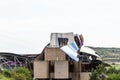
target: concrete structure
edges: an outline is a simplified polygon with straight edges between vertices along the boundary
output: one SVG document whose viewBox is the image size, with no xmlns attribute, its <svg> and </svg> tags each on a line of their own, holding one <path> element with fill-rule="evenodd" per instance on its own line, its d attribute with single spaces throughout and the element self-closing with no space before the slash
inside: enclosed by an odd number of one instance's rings
<svg viewBox="0 0 120 80">
<path fill-rule="evenodd" d="M 41 54 L 40 54 L 35 58 L 33 66 L 34 68 L 34 76 L 33 74 L 34 79 L 39 80 L 89 80 L 89 76 L 91 69 L 96 67 L 97 65 L 101 63 L 101 61 L 98 62 L 97 59 L 97 57 L 100 57 L 95 53 L 89 54 L 89 53 L 82 51 L 84 52 L 80 52 L 80 50 L 83 45 L 83 40 L 84 42 L 82 35 L 75 35 L 72 33 L 52 33 L 51 36 L 50 42 L 44 49 Z M 71 51 L 67 51 L 66 47 L 64 46 L 70 47 Z M 71 45 L 72 42 L 74 42 L 75 43 Z M 77 44 L 77 48 L 76 46 Z M 77 57 L 76 55 L 77 53 Z"/>
</svg>

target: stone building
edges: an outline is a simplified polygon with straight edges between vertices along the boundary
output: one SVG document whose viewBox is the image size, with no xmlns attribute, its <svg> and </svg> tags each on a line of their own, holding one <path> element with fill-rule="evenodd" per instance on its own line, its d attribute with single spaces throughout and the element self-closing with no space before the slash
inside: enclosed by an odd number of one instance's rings
<svg viewBox="0 0 120 80">
<path fill-rule="evenodd" d="M 99 57 L 100 59 L 99 55 L 96 54 L 96 52 L 88 47 L 83 46 L 84 40 L 82 35 L 74 34 L 72 32 L 70 33 L 51 33 L 50 43 L 43 49 L 42 53 L 37 56 L 34 61 L 33 68 L 34 71 L 33 76 L 35 80 L 89 80 L 89 75 L 91 71 L 92 68 L 94 68 L 101 63 L 101 60 L 98 60 Z"/>
</svg>

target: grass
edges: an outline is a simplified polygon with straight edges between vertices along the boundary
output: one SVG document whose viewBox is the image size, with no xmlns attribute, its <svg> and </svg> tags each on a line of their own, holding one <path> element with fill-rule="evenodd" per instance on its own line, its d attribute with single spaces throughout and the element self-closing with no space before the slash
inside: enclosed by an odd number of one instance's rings
<svg viewBox="0 0 120 80">
<path fill-rule="evenodd" d="M 0 74 L 0 80 L 12 80 L 10 77 L 9 79 L 4 76 L 5 75 Z"/>
<path fill-rule="evenodd" d="M 103 60 L 120 60 L 120 58 L 103 58 Z"/>
<path fill-rule="evenodd" d="M 116 68 L 114 69 L 118 69 L 116 70 L 120 69 L 120 64 L 112 64 L 111 66 Z"/>
</svg>

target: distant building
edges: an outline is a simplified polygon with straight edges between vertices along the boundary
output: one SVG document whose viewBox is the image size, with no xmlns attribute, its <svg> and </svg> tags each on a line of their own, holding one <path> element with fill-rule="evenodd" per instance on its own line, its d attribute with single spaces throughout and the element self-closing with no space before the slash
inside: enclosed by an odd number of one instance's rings
<svg viewBox="0 0 120 80">
<path fill-rule="evenodd" d="M 31 69 L 31 66 L 29 66 L 30 62 L 28 59 L 29 58 L 18 54 L 5 52 L 0 52 L 0 68 L 5 69 L 11 70 L 17 67 L 26 67 L 30 69 Z"/>
<path fill-rule="evenodd" d="M 41 54 L 40 54 L 35 58 L 33 66 L 34 68 L 34 76 L 33 74 L 34 79 L 39 80 L 89 80 L 89 75 L 91 71 L 91 69 L 96 67 L 97 66 L 103 61 L 97 59 L 100 58 L 99 55 L 96 54 L 96 52 L 88 47 L 83 46 L 84 40 L 82 35 L 74 34 L 72 32 L 70 33 L 52 33 L 51 35 L 50 42 L 44 49 Z"/>
</svg>

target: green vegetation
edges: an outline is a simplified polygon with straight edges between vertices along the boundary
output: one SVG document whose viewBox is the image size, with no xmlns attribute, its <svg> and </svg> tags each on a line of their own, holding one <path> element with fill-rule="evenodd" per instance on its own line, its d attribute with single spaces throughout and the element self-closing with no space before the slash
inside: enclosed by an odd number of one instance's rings
<svg viewBox="0 0 120 80">
<path fill-rule="evenodd" d="M 91 74 L 90 75 L 90 80 L 105 80 L 107 78 L 106 71 L 107 71 L 103 64 L 102 64 L 98 66 L 97 66 L 95 70 L 92 70 Z"/>
<path fill-rule="evenodd" d="M 14 69 L 12 71 L 6 70 L 1 71 L 3 70 L 0 70 L 0 80 L 32 80 L 32 77 L 30 71 L 28 69 L 21 67 Z"/>
<path fill-rule="evenodd" d="M 116 68 L 115 65 L 113 68 L 113 66 L 108 69 L 107 72 L 108 77 L 107 80 L 120 80 L 120 65 L 118 69 L 118 64 Z"/>
<path fill-rule="evenodd" d="M 98 70 L 98 69 L 94 70 L 92 72 L 90 76 L 90 79 L 91 80 L 120 80 L 120 65 L 118 64 L 120 60 L 120 48 L 111 48 L 97 47 L 89 47 L 93 49 L 98 53 L 96 54 L 100 55 L 103 60 L 104 61 L 112 63 L 110 68 L 109 66 L 108 68 L 107 66 L 106 71 L 107 72 L 103 71 L 102 70 L 103 69 L 105 68 L 99 66 L 96 68 L 100 68 L 99 69 L 100 70 L 102 71 L 100 73 Z M 107 78 L 104 79 L 100 78 L 102 79 L 98 79 L 98 77 L 100 74 L 101 73 L 105 73 L 103 74 L 107 75 Z M 93 77 L 97 77 L 95 79 L 91 79 Z"/>
<path fill-rule="evenodd" d="M 94 71 L 93 69 L 90 75 L 90 80 L 120 80 L 120 65 L 117 65 L 113 64 L 115 65 L 110 66 L 112 67 L 106 68 L 102 65 L 100 65 L 97 67 L 96 68 Z"/>
<path fill-rule="evenodd" d="M 106 61 L 106 60 L 111 61 L 116 61 L 120 60 L 120 48 L 111 48 L 97 47 L 89 47 L 93 49 L 97 52 L 98 56 L 99 54 L 102 58 L 102 59 Z"/>
<path fill-rule="evenodd" d="M 120 65 L 118 64 L 114 64 L 114 62 L 111 66 L 117 70 L 119 70 L 120 69 Z"/>
<path fill-rule="evenodd" d="M 11 80 L 13 79 L 9 78 L 6 77 L 2 74 L 0 74 L 0 80 Z"/>
</svg>

